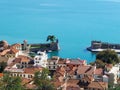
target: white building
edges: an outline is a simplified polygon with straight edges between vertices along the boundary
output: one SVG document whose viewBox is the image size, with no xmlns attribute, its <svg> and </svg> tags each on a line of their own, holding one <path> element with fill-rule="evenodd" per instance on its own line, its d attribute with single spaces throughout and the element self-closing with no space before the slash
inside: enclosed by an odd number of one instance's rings
<svg viewBox="0 0 120 90">
<path fill-rule="evenodd" d="M 114 84 L 117 84 L 118 74 L 119 68 L 116 64 L 115 66 L 113 66 L 111 70 L 108 72 L 109 76 L 109 81 L 111 82 L 112 80 Z"/>
<path fill-rule="evenodd" d="M 36 66 L 47 67 L 47 61 L 48 57 L 46 53 L 47 52 L 40 52 L 39 50 L 38 55 L 37 54 L 34 58 L 34 66 Z"/>
</svg>

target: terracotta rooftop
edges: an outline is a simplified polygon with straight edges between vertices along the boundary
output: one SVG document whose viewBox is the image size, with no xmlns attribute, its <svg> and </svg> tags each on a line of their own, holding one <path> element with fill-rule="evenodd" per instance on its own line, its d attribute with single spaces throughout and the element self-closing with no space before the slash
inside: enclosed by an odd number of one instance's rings
<svg viewBox="0 0 120 90">
<path fill-rule="evenodd" d="M 0 78 L 3 77 L 3 73 L 0 73 Z"/>
<path fill-rule="evenodd" d="M 72 69 L 71 67 L 69 71 L 66 72 L 70 75 L 74 75 L 76 70 L 77 70 L 77 67 L 72 67 Z"/>
<path fill-rule="evenodd" d="M 80 87 L 76 84 L 78 84 L 79 80 L 71 79 L 67 81 L 67 86 L 66 90 L 80 90 Z"/>
<path fill-rule="evenodd" d="M 12 48 L 19 47 L 22 45 L 18 43 L 15 44 L 11 45 Z"/>
<path fill-rule="evenodd" d="M 103 82 L 93 82 L 89 84 L 88 87 L 89 88 L 94 88 L 102 90 L 105 90 L 106 86 L 107 88 L 107 83 Z"/>
<path fill-rule="evenodd" d="M 113 66 L 113 64 L 106 64 L 105 66 L 108 68 L 112 68 Z"/>
<path fill-rule="evenodd" d="M 30 58 L 26 56 L 20 55 L 17 57 L 21 58 L 21 62 L 29 62 L 30 60 Z"/>
<path fill-rule="evenodd" d="M 20 63 L 21 62 L 21 58 L 15 58 L 13 61 L 13 63 Z"/>
<path fill-rule="evenodd" d="M 65 64 L 67 62 L 64 60 L 60 59 L 59 61 L 58 59 L 58 64 Z"/>
<path fill-rule="evenodd" d="M 1 57 L 0 55 L 0 62 L 7 62 L 8 60 L 9 59 L 5 57 Z"/>
<path fill-rule="evenodd" d="M 80 87 L 71 86 L 67 86 L 66 90 L 80 90 Z"/>
<path fill-rule="evenodd" d="M 42 68 L 38 67 L 29 67 L 31 68 L 26 68 L 24 69 L 24 73 L 33 74 L 38 71 L 42 71 Z"/>
<path fill-rule="evenodd" d="M 34 84 L 26 84 L 25 87 L 27 90 L 32 90 L 30 89 L 34 90 L 33 89 L 37 90 L 34 88 L 38 87 Z"/>
<path fill-rule="evenodd" d="M 75 60 L 67 59 L 66 62 L 67 64 L 80 65 L 85 65 L 86 64 L 86 60 L 82 60 L 76 59 Z"/>
<path fill-rule="evenodd" d="M 100 68 L 95 70 L 95 74 L 99 75 L 103 75 L 103 70 L 104 69 Z"/>
<path fill-rule="evenodd" d="M 10 49 L 5 49 L 7 50 L 4 50 L 1 52 L 0 53 L 1 56 L 5 55 L 6 53 L 10 51 Z"/>
<path fill-rule="evenodd" d="M 79 66 L 77 72 L 79 74 L 93 74 L 94 72 L 94 66 Z"/>
<path fill-rule="evenodd" d="M 58 56 L 54 56 L 51 58 L 47 60 L 58 60 L 60 58 Z"/>
<path fill-rule="evenodd" d="M 93 76 L 88 75 L 90 76 L 86 75 L 84 75 L 84 76 L 81 80 L 85 82 L 90 82 L 94 80 Z"/>
<path fill-rule="evenodd" d="M 71 79 L 67 81 L 67 84 L 69 85 L 73 84 L 71 85 L 78 85 L 76 84 L 80 81 L 76 79 Z"/>
<path fill-rule="evenodd" d="M 11 48 L 9 52 L 6 53 L 11 54 L 15 54 L 20 51 L 14 48 Z"/>
<path fill-rule="evenodd" d="M 24 78 L 20 78 L 22 79 L 22 85 L 23 85 L 27 84 L 31 82 L 31 79 Z"/>
<path fill-rule="evenodd" d="M 58 81 L 54 82 L 53 83 L 56 88 L 60 87 L 62 83 Z"/>
<path fill-rule="evenodd" d="M 8 68 L 10 68 L 16 64 L 21 62 L 21 58 L 15 58 L 6 68 L 10 67 Z"/>
</svg>

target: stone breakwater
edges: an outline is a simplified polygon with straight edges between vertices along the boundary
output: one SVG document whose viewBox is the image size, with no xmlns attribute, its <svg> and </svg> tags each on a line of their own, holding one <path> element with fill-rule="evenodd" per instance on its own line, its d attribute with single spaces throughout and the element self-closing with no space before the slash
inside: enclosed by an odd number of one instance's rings
<svg viewBox="0 0 120 90">
<path fill-rule="evenodd" d="M 52 51 L 56 51 L 60 50 L 59 44 L 57 42 L 53 42 L 51 43 L 44 43 L 34 44 L 30 44 L 30 50 L 31 52 L 44 51 L 48 52 Z"/>
</svg>

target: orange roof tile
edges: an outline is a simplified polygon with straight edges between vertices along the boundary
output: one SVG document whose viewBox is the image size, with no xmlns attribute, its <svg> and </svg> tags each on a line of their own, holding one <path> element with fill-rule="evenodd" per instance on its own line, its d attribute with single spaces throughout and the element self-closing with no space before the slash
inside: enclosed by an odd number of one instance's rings
<svg viewBox="0 0 120 90">
<path fill-rule="evenodd" d="M 66 90 L 80 90 L 80 87 L 76 84 L 78 84 L 79 80 L 73 79 L 71 79 L 67 81 L 67 86 Z"/>
<path fill-rule="evenodd" d="M 72 86 L 67 86 L 66 90 L 80 90 L 80 87 Z"/>
<path fill-rule="evenodd" d="M 29 57 L 28 56 L 20 55 L 17 57 L 22 58 L 29 59 Z"/>
<path fill-rule="evenodd" d="M 7 62 L 8 60 L 8 58 L 6 57 L 0 57 L 0 62 Z"/>
<path fill-rule="evenodd" d="M 3 77 L 3 73 L 0 73 L 0 78 Z"/>
<path fill-rule="evenodd" d="M 22 83 L 21 81 L 22 85 L 28 84 L 31 80 L 31 79 L 24 78 L 20 78 L 22 79 Z"/>
<path fill-rule="evenodd" d="M 14 48 L 12 48 L 11 51 L 14 55 L 15 54 L 20 50 L 18 50 Z"/>
<path fill-rule="evenodd" d="M 14 48 L 15 47 L 20 47 L 22 45 L 18 43 L 15 43 L 17 44 L 14 44 L 10 47 Z"/>
<path fill-rule="evenodd" d="M 17 57 L 21 58 L 21 62 L 29 62 L 30 60 L 30 58 L 26 56 L 20 55 Z"/>
<path fill-rule="evenodd" d="M 38 71 L 42 71 L 42 68 L 38 67 L 29 67 L 31 68 L 26 68 L 24 69 L 24 73 L 33 74 Z"/>
<path fill-rule="evenodd" d="M 34 84 L 27 84 L 25 85 L 26 89 L 35 89 L 37 86 Z"/>
<path fill-rule="evenodd" d="M 113 64 L 106 64 L 107 69 L 108 68 L 112 68 L 113 66 Z"/>
<path fill-rule="evenodd" d="M 103 69 L 101 68 L 95 70 L 95 74 L 100 75 L 104 74 L 103 73 Z"/>
<path fill-rule="evenodd" d="M 1 52 L 0 53 L 1 56 L 6 54 L 6 53 L 10 51 L 10 49 L 5 49 L 7 50 L 4 50 Z"/>
<path fill-rule="evenodd" d="M 103 82 L 93 82 L 89 84 L 88 87 L 89 88 L 94 88 L 98 89 L 105 90 L 106 87 L 107 89 L 107 83 Z"/>
<path fill-rule="evenodd" d="M 79 66 L 77 72 L 79 74 L 93 74 L 94 72 L 94 67 L 92 66 Z"/>
</svg>

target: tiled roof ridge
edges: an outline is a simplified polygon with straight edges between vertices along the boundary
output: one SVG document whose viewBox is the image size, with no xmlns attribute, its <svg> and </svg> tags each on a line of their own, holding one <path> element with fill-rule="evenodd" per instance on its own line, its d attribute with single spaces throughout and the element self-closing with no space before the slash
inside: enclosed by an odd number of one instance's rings
<svg viewBox="0 0 120 90">
<path fill-rule="evenodd" d="M 91 81 L 91 78 L 86 74 L 84 74 L 85 77 Z"/>
<path fill-rule="evenodd" d="M 97 81 L 100 86 L 104 89 L 104 88 L 99 81 Z"/>
<path fill-rule="evenodd" d="M 30 80 L 30 81 L 24 84 L 23 85 L 23 86 L 27 84 L 28 84 L 34 80 Z"/>
<path fill-rule="evenodd" d="M 91 66 L 84 72 L 86 73 L 92 69 L 92 66 Z"/>
</svg>

